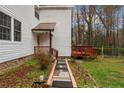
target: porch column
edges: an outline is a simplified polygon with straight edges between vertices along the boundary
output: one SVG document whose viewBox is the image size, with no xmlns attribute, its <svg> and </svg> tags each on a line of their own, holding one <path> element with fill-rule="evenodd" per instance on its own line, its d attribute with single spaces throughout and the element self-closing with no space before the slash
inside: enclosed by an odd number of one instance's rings
<svg viewBox="0 0 124 93">
<path fill-rule="evenodd" d="M 50 41 L 50 55 L 52 51 L 52 36 L 51 31 L 49 31 L 49 35 L 50 39 L 49 37 Z"/>
<path fill-rule="evenodd" d="M 40 36 L 41 35 L 37 34 L 37 44 L 39 47 L 40 43 Z"/>
</svg>

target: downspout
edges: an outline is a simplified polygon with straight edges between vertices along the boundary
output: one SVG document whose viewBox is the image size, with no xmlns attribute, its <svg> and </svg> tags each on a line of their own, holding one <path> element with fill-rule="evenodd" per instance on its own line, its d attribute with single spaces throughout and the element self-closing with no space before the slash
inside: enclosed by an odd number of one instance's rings
<svg viewBox="0 0 124 93">
<path fill-rule="evenodd" d="M 72 51 L 73 39 L 73 24 L 72 26 L 73 20 L 73 7 L 71 10 L 71 58 L 72 56 Z"/>
</svg>

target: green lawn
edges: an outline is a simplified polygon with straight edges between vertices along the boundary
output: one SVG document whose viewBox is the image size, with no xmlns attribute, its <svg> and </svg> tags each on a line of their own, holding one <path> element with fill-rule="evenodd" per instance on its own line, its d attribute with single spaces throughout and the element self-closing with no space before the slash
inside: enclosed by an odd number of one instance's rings
<svg viewBox="0 0 124 93">
<path fill-rule="evenodd" d="M 88 71 L 92 77 L 93 77 L 96 82 L 96 87 L 113 88 L 120 87 L 124 87 L 124 57 L 116 57 L 100 58 L 99 56 L 99 58 L 92 60 L 76 60 L 76 63 L 70 64 L 71 65 L 74 67 L 75 64 L 81 69 Z M 83 80 L 84 76 L 82 79 L 82 75 L 81 77 L 78 78 L 80 79 L 76 79 L 79 87 L 85 87 L 86 85 L 90 87 L 93 87 L 94 85 L 95 84 L 91 82 L 91 84 L 88 80 L 88 83 L 84 82 L 84 78 Z"/>
</svg>

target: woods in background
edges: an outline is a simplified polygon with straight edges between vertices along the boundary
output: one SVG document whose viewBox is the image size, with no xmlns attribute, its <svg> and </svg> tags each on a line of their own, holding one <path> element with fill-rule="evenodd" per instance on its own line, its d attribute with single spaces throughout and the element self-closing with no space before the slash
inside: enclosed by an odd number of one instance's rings
<svg viewBox="0 0 124 93">
<path fill-rule="evenodd" d="M 101 48 L 108 49 L 109 47 L 109 51 L 106 51 L 109 53 L 119 55 L 122 51 L 123 53 L 124 41 L 124 6 L 111 5 L 107 6 L 109 5 L 102 6 L 104 5 L 82 5 L 80 6 L 75 6 L 73 10 L 73 24 L 72 22 L 73 28 L 73 37 L 72 44 L 75 45 L 91 45 L 97 48 Z"/>
</svg>

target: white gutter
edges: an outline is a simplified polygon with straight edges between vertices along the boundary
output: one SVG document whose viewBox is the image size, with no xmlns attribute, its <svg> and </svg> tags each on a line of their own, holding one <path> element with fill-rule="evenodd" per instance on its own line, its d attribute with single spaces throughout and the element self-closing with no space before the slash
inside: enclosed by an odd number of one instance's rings
<svg viewBox="0 0 124 93">
<path fill-rule="evenodd" d="M 39 9 L 53 9 L 57 8 L 55 9 L 67 8 L 68 9 L 69 8 L 73 8 L 75 6 L 71 5 L 39 5 Z"/>
</svg>

